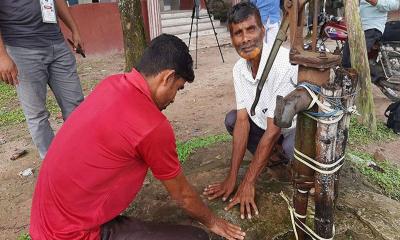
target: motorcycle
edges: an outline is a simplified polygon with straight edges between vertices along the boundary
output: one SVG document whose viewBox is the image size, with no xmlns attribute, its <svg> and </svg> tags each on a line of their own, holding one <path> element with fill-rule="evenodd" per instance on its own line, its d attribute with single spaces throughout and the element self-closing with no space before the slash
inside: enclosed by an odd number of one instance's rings
<svg viewBox="0 0 400 240">
<path fill-rule="evenodd" d="M 385 31 L 381 40 L 375 43 L 370 52 L 368 52 L 368 56 L 371 73 L 375 73 L 371 77 L 372 81 L 382 92 L 389 99 L 394 102 L 400 100 L 400 21 L 386 22 Z M 323 13 L 319 18 L 319 36 L 317 47 L 320 50 L 332 51 L 325 47 L 327 40 L 331 40 L 336 41 L 336 47 L 335 51 L 338 53 L 342 53 L 343 47 L 348 38 L 346 22 L 341 17 L 327 16 Z M 311 45 L 307 44 L 304 49 L 310 49 Z"/>
</svg>

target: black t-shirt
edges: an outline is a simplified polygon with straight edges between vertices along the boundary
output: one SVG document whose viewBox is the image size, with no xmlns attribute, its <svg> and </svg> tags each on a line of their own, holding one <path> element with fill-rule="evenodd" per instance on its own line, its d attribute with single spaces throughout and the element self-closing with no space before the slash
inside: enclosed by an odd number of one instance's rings
<svg viewBox="0 0 400 240">
<path fill-rule="evenodd" d="M 0 0 L 0 30 L 3 40 L 6 45 L 29 48 L 38 48 L 48 46 L 55 43 L 59 43 L 63 41 L 63 36 L 58 24 L 50 23 L 44 23 L 42 19 L 42 15 L 40 7 L 40 0 Z"/>
</svg>

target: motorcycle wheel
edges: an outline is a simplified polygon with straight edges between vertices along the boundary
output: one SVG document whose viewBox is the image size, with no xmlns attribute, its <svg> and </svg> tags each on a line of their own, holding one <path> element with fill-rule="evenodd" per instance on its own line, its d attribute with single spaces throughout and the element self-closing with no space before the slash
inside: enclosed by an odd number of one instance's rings
<svg viewBox="0 0 400 240">
<path fill-rule="evenodd" d="M 378 81 L 376 84 L 384 95 L 391 101 L 394 102 L 396 102 L 400 100 L 400 91 L 393 87 L 392 84 L 386 82 L 381 80 L 382 81 Z"/>
</svg>

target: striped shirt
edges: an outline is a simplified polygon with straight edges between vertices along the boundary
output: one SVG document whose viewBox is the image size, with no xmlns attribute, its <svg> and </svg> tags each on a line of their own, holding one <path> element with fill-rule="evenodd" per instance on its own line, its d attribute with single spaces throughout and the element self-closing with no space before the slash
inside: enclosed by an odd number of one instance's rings
<svg viewBox="0 0 400 240">
<path fill-rule="evenodd" d="M 276 98 L 278 95 L 285 96 L 289 93 L 294 90 L 297 80 L 298 66 L 291 65 L 289 61 L 289 50 L 285 48 L 281 47 L 277 55 L 274 63 L 262 91 L 259 102 L 255 110 L 255 115 L 251 116 L 250 112 L 256 93 L 256 89 L 267 61 L 269 55 L 273 44 L 267 44 L 264 42 L 259 68 L 255 79 L 253 78 L 250 63 L 242 58 L 238 60 L 233 69 L 233 75 L 237 109 L 246 109 L 252 121 L 258 126 L 263 129 L 267 129 L 267 118 L 274 118 L 274 113 L 276 105 Z M 291 129 L 295 127 L 295 121 L 294 119 Z M 282 130 L 283 134 L 288 130 Z"/>
</svg>

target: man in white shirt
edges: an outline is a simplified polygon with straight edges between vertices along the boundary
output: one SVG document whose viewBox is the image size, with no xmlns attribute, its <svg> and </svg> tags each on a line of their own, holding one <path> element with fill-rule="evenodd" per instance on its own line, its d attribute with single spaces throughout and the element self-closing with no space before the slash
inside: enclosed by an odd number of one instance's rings
<svg viewBox="0 0 400 240">
<path fill-rule="evenodd" d="M 246 216 L 250 219 L 253 214 L 258 215 L 258 210 L 254 201 L 255 193 L 255 181 L 263 169 L 267 165 L 276 145 L 280 140 L 286 156 L 291 159 L 293 152 L 295 129 L 281 129 L 273 123 L 277 95 L 285 96 L 295 89 L 295 85 L 297 81 L 297 66 L 292 66 L 289 61 L 289 50 L 284 48 L 280 49 L 268 77 L 261 94 L 260 100 L 256 108 L 255 115 L 251 117 L 250 110 L 256 94 L 256 89 L 259 82 L 271 49 L 272 44 L 263 43 L 265 31 L 257 7 L 251 3 L 243 2 L 232 7 L 228 17 L 228 21 L 232 43 L 240 57 L 233 69 L 234 83 L 237 109 L 228 113 L 225 120 L 226 128 L 233 136 L 233 145 L 230 171 L 224 182 L 210 185 L 204 189 L 204 195 L 208 196 L 210 200 L 220 197 L 225 202 L 234 190 L 239 168 L 243 159 L 246 149 L 253 153 L 253 157 L 245 176 L 236 193 L 231 199 L 225 211 L 240 203 L 240 211 L 242 220 Z"/>
</svg>

